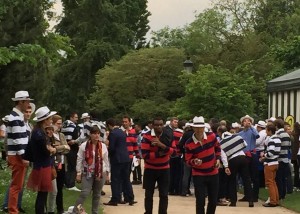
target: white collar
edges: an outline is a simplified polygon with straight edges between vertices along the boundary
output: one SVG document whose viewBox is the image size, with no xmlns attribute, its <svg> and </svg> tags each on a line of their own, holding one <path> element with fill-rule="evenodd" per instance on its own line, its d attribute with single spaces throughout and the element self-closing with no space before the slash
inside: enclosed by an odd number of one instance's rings
<svg viewBox="0 0 300 214">
<path fill-rule="evenodd" d="M 192 138 L 195 144 L 200 143 L 202 143 L 195 137 L 195 133 L 194 135 L 193 133 Z M 205 132 L 203 134 L 203 139 L 206 140 L 207 138 L 207 136 Z"/>
</svg>

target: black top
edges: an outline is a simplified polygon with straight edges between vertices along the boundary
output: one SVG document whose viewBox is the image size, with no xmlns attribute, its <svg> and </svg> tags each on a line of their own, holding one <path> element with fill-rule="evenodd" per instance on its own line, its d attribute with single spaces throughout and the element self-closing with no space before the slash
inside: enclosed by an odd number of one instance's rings
<svg viewBox="0 0 300 214">
<path fill-rule="evenodd" d="M 109 134 L 108 138 L 109 142 L 109 146 L 108 148 L 110 160 L 111 165 L 112 164 L 125 163 L 130 162 L 129 155 L 127 148 L 126 139 L 126 135 L 122 130 L 118 128 L 114 128 Z"/>
</svg>

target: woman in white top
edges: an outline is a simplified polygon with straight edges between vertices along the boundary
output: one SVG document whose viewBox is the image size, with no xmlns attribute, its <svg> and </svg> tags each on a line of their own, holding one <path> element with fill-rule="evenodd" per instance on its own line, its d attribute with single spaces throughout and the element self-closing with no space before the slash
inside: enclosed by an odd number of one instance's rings
<svg viewBox="0 0 300 214">
<path fill-rule="evenodd" d="M 76 178 L 77 182 L 82 182 L 82 190 L 80 195 L 75 204 L 74 208 L 73 213 L 77 213 L 83 203 L 90 193 L 93 190 L 92 199 L 92 214 L 98 214 L 101 192 L 103 186 L 105 181 L 106 174 L 109 170 L 108 151 L 106 145 L 100 141 L 100 128 L 96 125 L 91 127 L 89 140 L 80 145 L 79 150 L 77 154 L 77 166 L 76 164 L 77 177 Z"/>
</svg>

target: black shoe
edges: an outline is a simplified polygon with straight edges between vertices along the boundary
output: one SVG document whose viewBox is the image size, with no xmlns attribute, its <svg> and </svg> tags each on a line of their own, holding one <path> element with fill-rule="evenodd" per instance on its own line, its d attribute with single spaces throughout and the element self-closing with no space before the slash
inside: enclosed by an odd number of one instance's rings
<svg viewBox="0 0 300 214">
<path fill-rule="evenodd" d="M 101 195 L 104 196 L 106 193 L 103 191 L 101 191 Z"/>
<path fill-rule="evenodd" d="M 132 206 L 136 203 L 138 202 L 136 201 L 131 201 L 130 200 L 129 205 Z"/>
<path fill-rule="evenodd" d="M 126 204 L 127 202 L 122 200 L 117 203 L 119 204 Z"/>
<path fill-rule="evenodd" d="M 217 201 L 217 206 L 227 206 L 228 204 L 224 202 L 219 201 L 218 203 Z"/>
<path fill-rule="evenodd" d="M 249 202 L 249 207 L 254 207 L 254 203 L 253 202 Z"/>
<path fill-rule="evenodd" d="M 110 206 L 118 206 L 118 204 L 119 203 L 110 201 L 106 203 L 102 203 L 105 205 Z"/>
<path fill-rule="evenodd" d="M 240 202 L 248 202 L 248 199 L 244 197 L 238 200 Z"/>
<path fill-rule="evenodd" d="M 264 207 L 276 207 L 277 205 L 272 204 L 268 203 L 263 204 Z"/>
<path fill-rule="evenodd" d="M 236 202 L 232 202 L 228 205 L 231 207 L 236 207 Z"/>
</svg>

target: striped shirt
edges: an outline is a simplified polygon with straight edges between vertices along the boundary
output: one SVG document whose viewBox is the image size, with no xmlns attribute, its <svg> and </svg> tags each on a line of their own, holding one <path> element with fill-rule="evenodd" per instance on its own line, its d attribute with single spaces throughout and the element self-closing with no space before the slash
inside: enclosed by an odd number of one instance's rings
<svg viewBox="0 0 300 214">
<path fill-rule="evenodd" d="M 16 108 L 13 108 L 13 109 L 9 117 L 9 119 L 6 130 L 7 132 L 7 154 L 10 155 L 24 155 L 26 147 L 28 143 L 28 139 L 29 137 L 27 132 L 27 128 L 24 121 L 24 117 L 23 113 Z"/>
<path fill-rule="evenodd" d="M 205 176 L 218 174 L 218 168 L 215 167 L 216 160 L 219 159 L 220 161 L 221 150 L 219 142 L 216 137 L 216 135 L 212 132 L 208 132 L 210 133 L 204 133 L 204 137 L 202 141 L 200 143 L 195 137 L 193 133 L 193 136 L 186 142 L 185 149 L 186 149 L 185 158 L 188 165 L 192 166 L 192 175 L 195 176 Z M 194 161 L 192 161 L 196 158 L 202 160 L 202 164 L 198 165 L 195 165 Z"/>
<path fill-rule="evenodd" d="M 174 145 L 176 148 L 176 156 L 181 156 L 182 154 L 179 143 L 180 140 L 183 135 L 183 130 L 178 128 L 174 130 L 173 129 L 174 143 L 176 145 Z"/>
<path fill-rule="evenodd" d="M 278 164 L 278 160 L 281 148 L 281 141 L 279 137 L 276 134 L 268 138 L 267 143 L 267 145 L 264 156 L 266 158 L 264 164 L 267 165 L 274 165 Z"/>
<path fill-rule="evenodd" d="M 291 140 L 289 134 L 287 132 L 286 133 L 282 127 L 281 129 L 277 130 L 276 134 L 279 138 L 281 141 L 281 145 L 280 154 L 278 160 L 280 162 L 289 163 L 289 161 L 288 154 L 291 147 Z"/>
<path fill-rule="evenodd" d="M 124 131 L 126 135 L 126 141 L 127 149 L 129 154 L 129 158 L 132 160 L 134 155 L 138 158 L 140 158 L 138 145 L 137 142 L 137 135 L 134 128 L 133 130 L 132 128 L 128 130 L 126 130 Z"/>
<path fill-rule="evenodd" d="M 245 147 L 246 149 L 247 144 L 241 136 L 237 135 L 230 135 L 222 139 L 220 143 L 221 147 L 221 148 L 225 153 L 228 158 L 229 159 L 230 159 L 236 154 L 243 150 Z"/>
<path fill-rule="evenodd" d="M 157 138 L 153 129 L 144 134 L 143 137 L 141 144 L 142 155 L 145 163 L 144 164 L 144 168 L 154 169 L 158 170 L 162 169 L 166 169 L 170 168 L 169 164 L 170 156 L 171 155 L 175 154 L 175 149 L 169 146 L 172 145 L 173 138 L 172 133 L 170 136 L 170 132 L 165 131 L 164 129 L 163 133 L 159 136 L 159 140 L 164 144 L 168 146 L 162 151 L 162 149 L 157 146 L 154 146 L 150 143 L 156 138 Z M 160 155 L 160 152 L 164 152 L 164 155 Z"/>
<path fill-rule="evenodd" d="M 105 142 L 107 138 L 106 133 L 106 129 L 105 125 L 101 122 L 93 120 L 88 121 L 83 123 L 83 128 L 82 128 L 80 136 L 76 140 L 77 143 L 80 144 L 88 140 L 88 139 L 90 135 L 90 131 L 92 127 L 92 126 L 97 125 L 100 129 L 100 141 Z"/>
<path fill-rule="evenodd" d="M 76 127 L 77 127 L 75 123 L 70 120 L 66 120 L 65 122 L 64 120 L 63 126 L 61 130 L 62 133 L 64 134 L 67 141 L 75 140 L 78 137 L 74 138 L 74 134 L 75 136 L 74 132 L 76 131 Z"/>
</svg>

